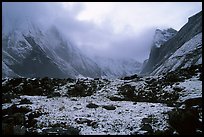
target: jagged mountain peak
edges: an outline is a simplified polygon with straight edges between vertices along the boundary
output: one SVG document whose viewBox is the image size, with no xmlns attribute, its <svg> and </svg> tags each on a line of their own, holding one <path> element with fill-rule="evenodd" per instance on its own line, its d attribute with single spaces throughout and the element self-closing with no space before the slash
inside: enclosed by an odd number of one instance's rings
<svg viewBox="0 0 204 137">
<path fill-rule="evenodd" d="M 162 29 L 164 30 L 158 29 L 157 30 L 156 28 L 154 37 L 153 42 L 153 46 L 156 46 L 158 48 L 165 42 L 170 39 L 174 36 L 176 35 L 177 31 L 175 29 L 171 28 L 166 28 L 168 29 Z"/>
</svg>

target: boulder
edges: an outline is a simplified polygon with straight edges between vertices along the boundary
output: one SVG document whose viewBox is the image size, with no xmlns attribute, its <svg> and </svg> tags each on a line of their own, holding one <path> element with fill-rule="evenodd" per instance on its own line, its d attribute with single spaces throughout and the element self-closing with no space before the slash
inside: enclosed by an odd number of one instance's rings
<svg viewBox="0 0 204 137">
<path fill-rule="evenodd" d="M 115 110 L 117 108 L 115 106 L 111 105 L 105 105 L 107 106 L 102 106 L 104 109 L 109 110 Z"/>
<path fill-rule="evenodd" d="M 85 106 L 88 108 L 98 108 L 99 106 L 93 103 L 89 103 L 89 104 Z"/>
<path fill-rule="evenodd" d="M 197 129 L 201 129 L 202 127 L 202 122 L 199 121 L 199 115 L 197 111 L 193 109 L 176 109 L 168 113 L 169 117 L 169 121 L 168 121 L 171 126 L 181 135 L 193 135 L 198 134 L 196 133 Z"/>
</svg>

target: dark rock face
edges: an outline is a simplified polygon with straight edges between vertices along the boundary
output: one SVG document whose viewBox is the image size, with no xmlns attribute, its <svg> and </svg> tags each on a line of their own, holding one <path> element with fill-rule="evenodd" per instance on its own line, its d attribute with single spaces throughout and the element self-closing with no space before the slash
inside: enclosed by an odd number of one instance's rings
<svg viewBox="0 0 204 137">
<path fill-rule="evenodd" d="M 172 53 L 173 53 L 179 48 L 186 42 L 188 41 L 196 35 L 202 32 L 202 12 L 200 12 L 195 15 L 189 18 L 188 23 L 183 26 L 176 35 L 167 41 L 168 42 L 163 43 L 161 47 L 159 48 L 156 47 L 152 48 L 150 55 L 150 57 L 144 68 L 141 73 L 142 74 L 149 74 L 152 72 L 169 58 Z M 199 54 L 202 54 L 200 51 Z"/>
</svg>

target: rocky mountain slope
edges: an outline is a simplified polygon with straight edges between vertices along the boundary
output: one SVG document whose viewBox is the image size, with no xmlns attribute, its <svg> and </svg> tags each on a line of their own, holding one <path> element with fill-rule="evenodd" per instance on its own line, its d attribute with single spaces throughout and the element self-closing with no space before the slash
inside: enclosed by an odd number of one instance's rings
<svg viewBox="0 0 204 137">
<path fill-rule="evenodd" d="M 12 32 L 5 34 L 4 32 L 2 38 L 2 43 L 3 47 L 2 50 L 3 56 L 2 60 L 3 64 L 3 77 L 8 76 L 17 76 L 17 75 L 25 77 L 44 77 L 46 76 L 58 78 L 63 78 L 68 77 L 75 78 L 79 76 L 90 77 L 99 77 L 101 76 L 100 72 L 100 68 L 90 59 L 81 53 L 79 49 L 74 46 L 62 36 L 56 27 L 52 27 L 46 31 L 42 31 L 36 24 L 31 23 L 27 23 L 25 29 L 20 29 L 16 28 Z M 6 71 L 8 67 L 10 71 Z M 12 74 L 8 73 L 12 71 Z"/>
<path fill-rule="evenodd" d="M 19 27 L 13 28 L 13 30 L 8 33 L 3 32 L 2 37 L 2 46 L 3 44 L 2 53 L 2 62 L 3 66 L 2 77 L 45 77 L 64 78 L 71 77 L 69 78 L 86 77 L 98 78 L 102 77 L 111 78 L 121 77 L 126 75 L 130 75 L 139 72 L 141 68 L 141 64 L 135 60 L 127 59 L 118 59 L 96 58 L 92 59 L 88 57 L 84 54 L 74 45 L 62 35 L 54 25 L 48 29 L 43 29 L 37 24 L 28 21 L 23 28 Z"/>
<path fill-rule="evenodd" d="M 165 75 L 139 77 L 137 76 L 121 79 L 110 80 L 106 79 L 98 79 L 84 78 L 76 79 L 30 78 L 2 79 L 2 134 L 29 135 L 116 135 L 173 135 L 177 134 L 182 135 L 197 135 L 202 134 L 202 65 L 196 65 L 164 74 Z"/>
<path fill-rule="evenodd" d="M 195 15 L 189 18 L 187 23 L 177 32 L 175 36 L 171 37 L 170 39 L 165 42 L 166 41 L 160 40 L 162 45 L 158 46 L 157 42 L 152 48 L 148 61 L 144 68 L 141 72 L 141 74 L 147 74 L 156 75 L 173 70 L 181 68 L 184 68 L 190 65 L 201 64 L 202 62 L 202 12 L 200 12 Z M 158 41 L 160 37 L 156 37 Z M 163 37 L 160 38 L 163 39 Z"/>
</svg>

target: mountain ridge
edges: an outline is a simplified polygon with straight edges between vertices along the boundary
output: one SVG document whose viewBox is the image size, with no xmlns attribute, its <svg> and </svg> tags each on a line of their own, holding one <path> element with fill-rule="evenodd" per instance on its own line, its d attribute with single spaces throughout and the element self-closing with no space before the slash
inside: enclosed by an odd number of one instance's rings
<svg viewBox="0 0 204 137">
<path fill-rule="evenodd" d="M 143 74 L 152 74 L 154 75 L 156 73 L 151 73 L 155 70 L 162 65 L 163 65 L 164 62 L 173 54 L 187 42 L 191 40 L 193 37 L 202 32 L 202 12 L 199 12 L 188 19 L 188 22 L 178 31 L 176 35 L 164 43 L 156 50 L 153 48 L 155 50 L 151 50 L 149 59 L 148 60 L 147 64 L 144 68 L 140 73 Z M 189 60 L 191 58 L 185 58 Z M 151 55 L 156 55 L 156 57 Z M 166 71 L 161 71 L 164 72 Z M 201 54 L 200 52 L 199 54 Z M 169 70 L 168 68 L 167 70 Z"/>
</svg>

